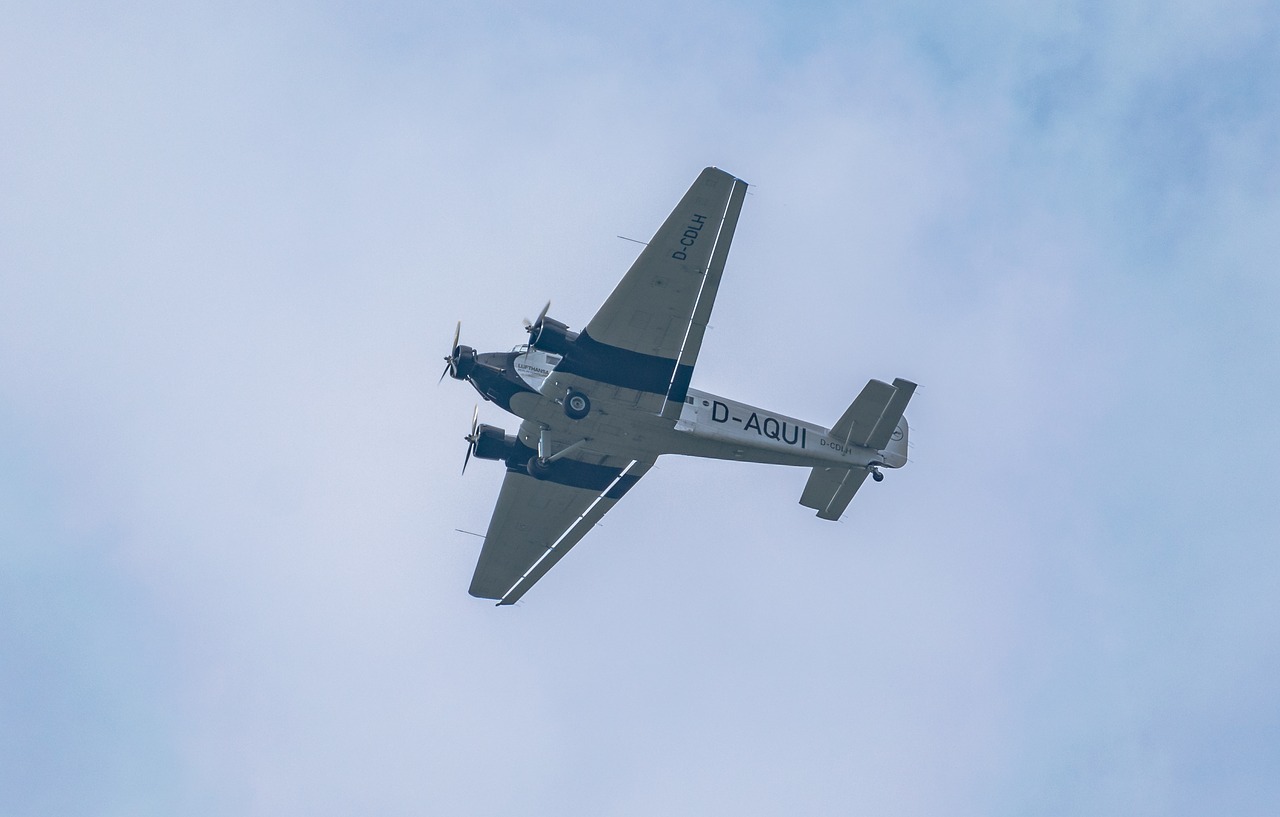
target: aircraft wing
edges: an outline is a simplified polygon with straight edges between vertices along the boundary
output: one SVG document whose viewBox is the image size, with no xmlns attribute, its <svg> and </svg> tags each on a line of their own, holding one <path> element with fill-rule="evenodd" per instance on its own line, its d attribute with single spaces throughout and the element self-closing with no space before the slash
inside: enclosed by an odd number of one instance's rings
<svg viewBox="0 0 1280 817">
<path fill-rule="evenodd" d="M 489 526 L 469 591 L 473 596 L 498 600 L 500 605 L 514 604 L 594 526 L 650 467 L 653 463 L 597 456 L 587 460 L 564 458 L 551 463 L 547 479 L 536 479 L 522 470 L 508 469 Z"/>
<path fill-rule="evenodd" d="M 706 167 L 578 338 L 577 346 L 556 369 L 560 372 L 664 397 L 662 414 L 676 416 L 685 398 L 748 185 L 720 169 Z"/>
</svg>

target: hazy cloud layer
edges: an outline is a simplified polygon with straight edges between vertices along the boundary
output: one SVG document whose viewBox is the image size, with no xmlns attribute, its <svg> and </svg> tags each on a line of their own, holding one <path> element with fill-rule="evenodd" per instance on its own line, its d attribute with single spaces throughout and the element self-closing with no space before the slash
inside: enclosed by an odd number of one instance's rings
<svg viewBox="0 0 1280 817">
<path fill-rule="evenodd" d="M 10 7 L 0 41 L 0 809 L 4 814 L 1274 814 L 1280 805 L 1280 629 L 1276 433 L 1280 232 L 1280 14 L 1273 3 L 1015 6 L 655 3 L 614 11 L 591 4 L 108 5 Z M 693 385 L 824 423 L 833 422 L 868 377 L 914 379 L 912 465 L 862 492 L 838 525 L 799 507 L 802 471 L 667 458 L 515 609 L 496 609 L 465 594 L 482 531 L 500 483 L 500 469 L 479 461 L 458 478 L 473 391 L 436 379 L 456 319 L 467 343 L 496 350 L 521 342 L 520 320 L 553 298 L 552 315 L 580 328 L 612 288 L 646 238 L 707 163 L 753 182 Z M 482 420 L 514 428 L 515 420 L 483 405 Z"/>
</svg>

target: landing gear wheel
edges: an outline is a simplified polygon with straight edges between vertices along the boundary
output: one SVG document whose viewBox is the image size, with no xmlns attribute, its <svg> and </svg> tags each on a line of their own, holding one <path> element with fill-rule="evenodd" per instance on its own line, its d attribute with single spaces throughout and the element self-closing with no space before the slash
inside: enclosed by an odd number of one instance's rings
<svg viewBox="0 0 1280 817">
<path fill-rule="evenodd" d="M 884 475 L 874 466 L 870 467 L 872 479 L 877 483 L 884 481 Z"/>
<path fill-rule="evenodd" d="M 576 420 L 580 420 L 586 417 L 590 411 L 590 402 L 587 396 L 581 392 L 573 390 L 569 390 L 566 395 L 563 405 L 565 414 L 570 418 Z"/>
<path fill-rule="evenodd" d="M 551 468 L 551 463 L 543 460 L 537 456 L 532 456 L 527 462 L 526 469 L 530 476 L 540 480 L 545 480 L 550 476 Z"/>
</svg>

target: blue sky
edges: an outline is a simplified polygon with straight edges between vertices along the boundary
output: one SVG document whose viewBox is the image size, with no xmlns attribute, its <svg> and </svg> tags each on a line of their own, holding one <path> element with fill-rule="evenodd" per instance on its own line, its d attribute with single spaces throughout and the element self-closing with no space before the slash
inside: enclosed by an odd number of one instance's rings
<svg viewBox="0 0 1280 817">
<path fill-rule="evenodd" d="M 778 814 L 1274 814 L 1280 806 L 1280 628 L 1276 432 L 1280 232 L 1280 11 L 1273 2 L 985 5 L 735 4 L 392 4 L 127 4 L 13 5 L 0 38 L 0 733 L 0 814 Z M 523 340 L 520 323 L 551 297 L 554 317 L 583 326 L 636 254 L 618 235 L 647 238 L 704 165 L 718 164 L 752 183 L 693 386 L 830 424 L 869 377 L 914 379 L 912 464 L 859 494 L 840 524 L 822 523 L 798 505 L 803 472 L 667 458 L 515 609 L 497 609 L 465 595 L 479 540 L 501 480 L 483 461 L 458 478 L 473 393 L 436 379 L 455 320 L 469 344 L 499 350 Z M 485 405 L 481 421 L 515 427 Z"/>
</svg>

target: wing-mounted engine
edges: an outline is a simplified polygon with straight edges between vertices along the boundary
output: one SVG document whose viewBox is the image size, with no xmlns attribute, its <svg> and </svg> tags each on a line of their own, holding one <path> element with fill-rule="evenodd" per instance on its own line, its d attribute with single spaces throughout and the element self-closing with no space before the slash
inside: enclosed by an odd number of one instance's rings
<svg viewBox="0 0 1280 817">
<path fill-rule="evenodd" d="M 474 456 L 479 459 L 494 460 L 508 460 L 523 456 L 526 460 L 531 452 L 513 435 L 506 434 L 504 429 L 485 424 L 481 424 L 477 427 L 476 438 L 474 445 Z"/>
<path fill-rule="evenodd" d="M 539 350 L 561 355 L 565 355 L 578 337 L 578 333 L 570 332 L 566 324 L 546 316 L 551 304 L 549 300 L 533 323 L 526 323 L 526 330 L 530 336 L 530 345 Z"/>
<path fill-rule="evenodd" d="M 523 468 L 535 452 L 522 444 L 516 436 L 507 434 L 503 428 L 478 423 L 478 405 L 473 413 L 471 432 L 465 439 L 469 444 L 463 468 L 463 474 L 472 455 L 479 459 L 503 461 L 511 468 Z"/>
<path fill-rule="evenodd" d="M 566 324 L 549 318 L 544 318 L 537 324 L 530 327 L 530 345 L 537 349 L 555 354 L 565 355 L 578 337 L 578 333 L 570 332 Z"/>
</svg>

